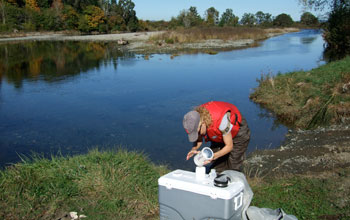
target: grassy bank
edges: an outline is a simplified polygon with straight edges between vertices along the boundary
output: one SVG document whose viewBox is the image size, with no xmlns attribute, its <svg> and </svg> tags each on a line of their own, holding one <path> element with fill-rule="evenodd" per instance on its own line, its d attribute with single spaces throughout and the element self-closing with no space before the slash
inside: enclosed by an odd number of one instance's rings
<svg viewBox="0 0 350 220">
<path fill-rule="evenodd" d="M 159 219 L 158 198 L 157 192 L 158 188 L 157 179 L 168 171 L 165 167 L 153 165 L 148 159 L 141 154 L 120 150 L 116 152 L 101 152 L 94 150 L 87 154 L 71 157 L 54 157 L 50 160 L 42 158 L 37 158 L 30 162 L 19 163 L 0 172 L 0 219 L 58 219 L 73 211 L 86 215 L 88 219 Z M 310 220 L 315 219 L 346 219 L 349 215 L 349 200 L 346 196 L 349 192 L 349 187 L 340 184 L 344 178 L 350 178 L 350 170 L 344 170 L 330 177 L 321 178 L 307 177 L 297 177 L 266 179 L 256 178 L 249 179 L 254 195 L 252 205 L 271 208 L 282 208 L 288 213 L 294 214 L 300 219 Z M 328 218 L 330 216 L 338 218 Z"/>
<path fill-rule="evenodd" d="M 294 127 L 301 128 L 312 128 L 316 126 L 322 126 L 332 124 L 349 123 L 350 115 L 350 57 L 321 66 L 310 71 L 305 71 L 293 72 L 285 74 L 280 74 L 276 76 L 263 75 L 259 81 L 259 85 L 250 96 L 253 101 L 274 112 L 279 120 Z"/>
<path fill-rule="evenodd" d="M 295 215 L 300 220 L 345 220 L 350 218 L 350 202 L 349 189 L 350 169 L 343 169 L 343 170 L 325 175 L 319 175 L 318 177 L 310 176 L 297 176 L 285 178 L 281 178 L 275 177 L 271 179 L 259 180 L 258 178 L 250 182 L 254 193 L 253 202 L 250 204 L 258 207 L 281 208 L 287 213 Z"/>
<path fill-rule="evenodd" d="M 185 43 L 194 43 L 207 40 L 220 39 L 220 40 L 233 41 L 244 39 L 260 40 L 268 38 L 272 34 L 280 34 L 299 30 L 295 28 L 286 29 L 276 28 L 265 29 L 252 27 L 253 28 L 245 27 L 198 27 L 196 28 L 179 29 L 175 31 L 168 31 L 160 35 L 156 36 L 150 38 L 150 41 L 156 43 L 164 42 L 168 44 Z"/>
<path fill-rule="evenodd" d="M 121 150 L 116 153 L 110 152 L 99 152 L 95 150 L 85 155 L 70 157 L 55 157 L 50 160 L 36 158 L 33 162 L 19 163 L 0 172 L 0 219 L 58 219 L 73 211 L 86 215 L 90 219 L 159 219 L 158 211 L 157 192 L 158 187 L 157 179 L 166 172 L 166 168 L 152 165 L 145 157 L 140 154 Z"/>
</svg>

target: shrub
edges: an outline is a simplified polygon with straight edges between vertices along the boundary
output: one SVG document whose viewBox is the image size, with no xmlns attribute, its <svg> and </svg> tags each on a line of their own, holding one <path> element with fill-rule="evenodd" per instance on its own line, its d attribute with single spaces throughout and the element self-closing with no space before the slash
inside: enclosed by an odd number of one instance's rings
<svg viewBox="0 0 350 220">
<path fill-rule="evenodd" d="M 57 31 L 62 29 L 62 21 L 61 17 L 57 14 L 55 10 L 50 9 L 47 9 L 42 11 L 44 12 L 35 14 L 34 19 L 34 23 L 35 23 L 37 28 L 35 29 L 48 30 L 52 30 Z"/>
<path fill-rule="evenodd" d="M 175 43 L 174 40 L 175 39 L 169 38 L 168 37 L 165 41 L 165 43 L 170 44 L 174 44 Z"/>
<path fill-rule="evenodd" d="M 68 5 L 64 7 L 62 17 L 62 21 L 65 29 L 74 29 L 78 28 L 79 24 L 79 16 L 75 9 L 72 6 Z"/>
<path fill-rule="evenodd" d="M 350 1 L 341 1 L 341 3 L 336 3 L 339 1 L 335 2 L 335 3 L 326 26 L 324 34 L 324 38 L 327 43 L 327 50 L 332 50 L 339 54 L 349 54 L 350 48 Z"/>
</svg>

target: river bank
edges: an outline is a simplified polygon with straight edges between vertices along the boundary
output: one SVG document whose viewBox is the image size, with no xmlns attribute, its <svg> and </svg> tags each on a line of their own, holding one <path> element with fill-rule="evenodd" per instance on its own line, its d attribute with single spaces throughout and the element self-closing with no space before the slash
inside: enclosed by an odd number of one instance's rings
<svg viewBox="0 0 350 220">
<path fill-rule="evenodd" d="M 216 51 L 229 50 L 246 47 L 257 46 L 259 41 L 275 36 L 291 32 L 296 32 L 300 30 L 296 28 L 275 28 L 271 29 L 263 29 L 264 35 L 260 36 L 256 39 L 252 37 L 232 40 L 216 39 L 198 40 L 197 42 L 175 43 L 170 43 L 165 40 L 153 40 L 167 32 L 166 31 L 144 32 L 110 34 L 88 35 L 78 35 L 69 33 L 59 32 L 33 33 L 24 33 L 4 35 L 0 35 L 0 43 L 6 43 L 26 41 L 79 41 L 102 42 L 116 42 L 124 49 L 128 51 L 146 54 L 157 53 L 170 53 L 193 52 L 212 52 L 212 50 Z"/>
<path fill-rule="evenodd" d="M 164 166 L 153 164 L 145 155 L 135 152 L 128 152 L 124 150 L 112 151 L 104 151 L 93 150 L 86 154 L 68 157 L 56 156 L 49 159 L 34 156 L 34 160 L 25 159 L 21 162 L 8 167 L 4 170 L 0 170 L 0 219 L 16 220 L 14 219 L 72 220 L 71 214 L 75 213 L 83 219 L 159 219 L 158 188 L 157 180 L 161 176 L 170 171 Z M 274 209 L 281 208 L 288 213 L 293 214 L 301 220 L 340 219 L 349 219 L 349 208 L 348 191 L 343 181 L 350 176 L 350 170 L 344 170 L 330 177 L 320 176 L 304 176 L 298 175 L 290 176 L 286 175 L 282 178 L 250 177 L 248 181 L 254 193 L 252 205 Z"/>
<path fill-rule="evenodd" d="M 285 141 L 279 148 L 266 150 L 256 151 L 250 154 L 245 162 L 244 168 L 246 175 L 250 177 L 256 187 L 255 196 L 259 197 L 259 202 L 264 202 L 274 207 L 283 207 L 283 202 L 276 204 L 276 201 L 272 201 L 268 199 L 260 199 L 268 196 L 268 192 L 277 194 L 281 191 L 287 194 L 279 197 L 285 200 L 284 196 L 290 195 L 290 193 L 296 191 L 299 195 L 291 199 L 299 204 L 300 200 L 305 200 L 297 209 L 301 210 L 305 207 L 313 204 L 317 207 L 324 206 L 324 210 L 333 207 L 333 211 L 324 211 L 322 215 L 316 209 L 312 209 L 298 217 L 298 219 L 313 219 L 336 220 L 349 219 L 350 213 L 350 126 L 339 125 L 326 128 L 319 128 L 312 130 L 289 130 Z M 320 197 L 316 194 L 325 195 L 323 199 L 319 199 Z M 314 217 L 308 218 L 304 216 L 312 214 Z M 308 200 L 317 199 L 313 202 Z"/>
<path fill-rule="evenodd" d="M 350 74 L 349 67 L 349 56 L 345 59 L 327 64 L 306 72 L 302 71 L 283 74 L 276 76 L 262 76 L 259 87 L 251 94 L 251 99 L 273 112 L 279 121 L 286 123 L 293 127 L 287 134 L 284 142 L 278 149 L 258 150 L 249 155 L 245 163 L 245 171 L 248 176 L 276 180 L 300 177 L 319 180 L 332 183 L 328 186 L 321 187 L 330 190 L 330 197 L 334 206 L 346 211 L 341 215 L 329 215 L 318 219 L 348 219 L 350 215 L 350 142 L 349 109 L 349 92 L 348 87 Z M 305 128 L 313 128 L 308 130 Z"/>
</svg>

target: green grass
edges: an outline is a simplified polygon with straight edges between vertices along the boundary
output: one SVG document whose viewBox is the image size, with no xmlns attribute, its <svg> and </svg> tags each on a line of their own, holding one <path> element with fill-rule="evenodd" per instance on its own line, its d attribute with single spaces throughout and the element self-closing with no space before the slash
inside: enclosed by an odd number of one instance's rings
<svg viewBox="0 0 350 220">
<path fill-rule="evenodd" d="M 251 204 L 258 207 L 265 207 L 274 209 L 281 208 L 288 214 L 293 214 L 300 220 L 340 219 L 349 219 L 350 215 L 350 207 L 348 191 L 342 193 L 340 185 L 334 182 L 334 178 L 328 179 L 323 179 L 303 177 L 294 177 L 290 178 L 274 178 L 259 184 L 252 187 L 254 194 L 253 200 Z M 346 197 L 348 203 L 340 205 L 341 196 Z M 338 197 L 340 192 L 340 197 Z"/>
<path fill-rule="evenodd" d="M 159 218 L 158 209 L 158 186 L 157 179 L 168 171 L 164 167 L 152 165 L 143 154 L 121 150 L 117 152 L 101 152 L 94 150 L 85 155 L 70 157 L 53 157 L 49 160 L 44 158 L 35 157 L 32 161 L 27 161 L 13 165 L 0 172 L 0 219 L 57 219 L 67 213 L 74 211 L 87 216 L 91 219 L 155 219 Z"/>
<path fill-rule="evenodd" d="M 169 171 L 166 167 L 153 165 L 143 154 L 135 152 L 128 152 L 124 150 L 101 152 L 97 150 L 92 150 L 88 154 L 69 157 L 53 157 L 49 159 L 35 157 L 31 160 L 25 160 L 7 168 L 0 172 L 0 219 L 10 220 L 15 219 L 57 219 L 72 211 L 85 215 L 90 219 L 159 219 L 158 194 L 158 178 Z M 317 219 L 349 219 L 350 215 L 349 195 L 350 191 L 350 170 L 344 170 L 329 178 L 321 178 L 301 177 L 266 179 L 258 181 L 250 181 L 254 194 L 252 205 L 269 208 L 281 208 L 290 214 L 294 214 L 300 219 L 310 220 Z M 338 218 L 325 218 L 331 216 Z"/>
<path fill-rule="evenodd" d="M 259 85 L 250 96 L 253 101 L 274 112 L 280 121 L 297 128 L 312 128 L 318 126 L 323 126 L 331 124 L 337 124 L 350 120 L 350 91 L 343 92 L 343 86 L 350 82 L 350 57 L 346 57 L 345 59 L 327 64 L 314 69 L 310 71 L 301 71 L 284 74 L 278 74 L 277 76 L 263 75 L 259 81 Z"/>
</svg>

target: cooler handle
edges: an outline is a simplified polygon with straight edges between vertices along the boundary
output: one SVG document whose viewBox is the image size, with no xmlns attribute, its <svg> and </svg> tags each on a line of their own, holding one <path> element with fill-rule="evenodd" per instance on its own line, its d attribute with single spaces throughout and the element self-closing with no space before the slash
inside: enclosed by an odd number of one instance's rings
<svg viewBox="0 0 350 220">
<path fill-rule="evenodd" d="M 235 207 L 235 211 L 236 211 L 242 206 L 243 202 L 243 192 L 241 192 L 238 196 L 234 198 Z"/>
</svg>

